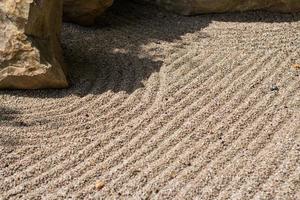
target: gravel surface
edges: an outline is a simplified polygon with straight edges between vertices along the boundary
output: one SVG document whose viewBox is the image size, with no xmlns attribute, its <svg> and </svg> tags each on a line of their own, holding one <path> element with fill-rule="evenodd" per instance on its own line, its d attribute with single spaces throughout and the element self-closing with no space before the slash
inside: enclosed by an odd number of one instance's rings
<svg viewBox="0 0 300 200">
<path fill-rule="evenodd" d="M 254 12 L 183 17 L 167 13 L 154 7 L 121 2 L 113 7 L 97 26 L 89 28 L 64 23 L 62 40 L 66 61 L 70 68 L 72 87 L 62 90 L 0 91 L 0 199 L 173 199 L 300 199 L 300 69 L 294 66 L 300 65 L 300 15 L 292 15 L 263 12 Z"/>
</svg>

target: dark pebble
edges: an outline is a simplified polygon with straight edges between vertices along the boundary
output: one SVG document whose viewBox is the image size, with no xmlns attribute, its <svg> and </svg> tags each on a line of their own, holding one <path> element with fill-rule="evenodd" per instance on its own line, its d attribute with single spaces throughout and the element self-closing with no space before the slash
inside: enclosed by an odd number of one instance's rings
<svg viewBox="0 0 300 200">
<path fill-rule="evenodd" d="M 272 90 L 270 91 L 279 91 L 279 87 L 275 85 L 272 85 L 270 89 Z"/>
</svg>

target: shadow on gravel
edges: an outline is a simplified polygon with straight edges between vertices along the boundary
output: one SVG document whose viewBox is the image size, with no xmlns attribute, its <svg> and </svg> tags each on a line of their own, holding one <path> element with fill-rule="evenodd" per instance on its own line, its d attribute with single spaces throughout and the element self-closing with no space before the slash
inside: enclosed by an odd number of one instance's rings
<svg viewBox="0 0 300 200">
<path fill-rule="evenodd" d="M 14 109 L 9 108 L 2 106 L 0 106 L 0 133 L 3 134 L 1 130 L 1 127 L 7 126 L 22 127 L 26 127 L 30 125 L 21 120 L 17 120 L 15 116 L 19 114 L 20 114 L 20 112 Z"/>
<path fill-rule="evenodd" d="M 62 45 L 64 50 L 65 58 L 70 70 L 71 88 L 60 90 L 11 91 L 0 91 L 0 95 L 2 93 L 32 97 L 43 98 L 60 98 L 71 95 L 84 96 L 90 94 L 98 95 L 108 91 L 116 92 L 125 92 L 129 94 L 144 86 L 143 82 L 148 79 L 154 73 L 159 72 L 165 58 L 163 57 L 159 58 L 143 53 L 144 46 L 150 44 L 151 51 L 160 52 L 159 44 L 165 42 L 172 42 L 177 40 L 181 40 L 181 37 L 189 33 L 199 32 L 197 39 L 201 42 L 201 39 L 208 39 L 210 36 L 200 31 L 207 26 L 213 21 L 230 22 L 246 22 L 287 23 L 295 21 L 300 21 L 300 14 L 282 14 L 258 11 L 242 13 L 214 14 L 185 17 L 166 12 L 154 6 L 134 3 L 129 1 L 116 1 L 113 7 L 109 10 L 105 16 L 99 18 L 98 25 L 91 27 L 82 27 L 72 24 L 64 24 L 62 35 Z"/>
<path fill-rule="evenodd" d="M 14 114 L 16 114 L 20 113 L 12 109 L 6 107 L 0 106 L 0 126 L 3 123 L 7 122 L 11 122 L 14 118 Z"/>
</svg>

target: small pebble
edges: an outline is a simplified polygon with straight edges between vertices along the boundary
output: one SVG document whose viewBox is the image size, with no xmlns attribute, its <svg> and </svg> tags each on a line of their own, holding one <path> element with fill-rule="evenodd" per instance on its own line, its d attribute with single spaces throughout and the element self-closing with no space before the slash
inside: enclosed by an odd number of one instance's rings
<svg viewBox="0 0 300 200">
<path fill-rule="evenodd" d="M 296 64 L 292 65 L 292 68 L 299 70 L 300 68 L 300 64 Z"/>
<path fill-rule="evenodd" d="M 279 87 L 275 85 L 272 85 L 270 89 L 272 90 L 270 91 L 279 91 Z"/>
<path fill-rule="evenodd" d="M 105 185 L 106 184 L 102 181 L 98 180 L 96 181 L 96 185 L 95 185 L 97 190 L 101 190 Z"/>
<path fill-rule="evenodd" d="M 175 173 L 177 172 L 172 171 L 170 175 L 172 177 L 170 178 L 175 178 L 177 174 Z"/>
</svg>

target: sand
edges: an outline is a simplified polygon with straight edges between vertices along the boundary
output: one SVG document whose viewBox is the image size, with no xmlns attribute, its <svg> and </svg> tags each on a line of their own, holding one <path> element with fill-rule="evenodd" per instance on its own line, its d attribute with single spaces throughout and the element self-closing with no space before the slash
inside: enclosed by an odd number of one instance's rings
<svg viewBox="0 0 300 200">
<path fill-rule="evenodd" d="M 96 27 L 86 28 L 70 24 L 64 24 L 62 40 L 66 61 L 70 68 L 72 87 L 62 90 L 0 91 L 0 199 L 189 199 L 300 199 L 300 70 L 292 66 L 300 63 L 300 15 L 292 15 L 263 12 L 255 12 L 182 17 L 167 13 L 154 7 L 129 3 L 114 6 Z"/>
</svg>

